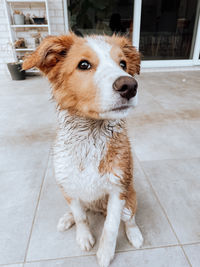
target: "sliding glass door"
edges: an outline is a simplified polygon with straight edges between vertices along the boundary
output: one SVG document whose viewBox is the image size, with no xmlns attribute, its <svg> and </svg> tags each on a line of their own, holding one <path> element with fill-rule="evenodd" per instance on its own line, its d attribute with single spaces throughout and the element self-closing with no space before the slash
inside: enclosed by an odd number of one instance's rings
<svg viewBox="0 0 200 267">
<path fill-rule="evenodd" d="M 143 0 L 142 3 L 141 24 L 140 37 L 140 50 L 144 56 L 144 60 L 155 60 L 178 59 L 191 59 L 193 55 L 193 36 L 196 36 L 195 27 L 194 28 L 197 8 L 197 0 Z"/>
<path fill-rule="evenodd" d="M 68 0 L 67 2 L 68 20 L 69 28 L 75 32 L 76 34 L 81 36 L 85 34 L 106 34 L 111 35 L 114 33 L 120 33 L 132 38 L 133 16 L 133 0 L 72 0 Z"/>
<path fill-rule="evenodd" d="M 78 35 L 82 36 L 85 34 L 106 34 L 111 35 L 114 33 L 119 33 L 125 35 L 132 40 L 134 46 L 138 48 L 142 55 L 142 67 L 158 67 L 185 66 L 200 65 L 199 55 L 200 51 L 200 0 L 94 0 L 64 0 L 64 6 L 65 18 L 66 26 L 66 30 L 72 29 Z"/>
</svg>

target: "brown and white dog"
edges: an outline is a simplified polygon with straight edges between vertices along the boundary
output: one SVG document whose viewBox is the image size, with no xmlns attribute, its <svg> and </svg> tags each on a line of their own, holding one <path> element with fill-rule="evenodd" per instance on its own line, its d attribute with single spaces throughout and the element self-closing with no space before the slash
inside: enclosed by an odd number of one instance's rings
<svg viewBox="0 0 200 267">
<path fill-rule="evenodd" d="M 76 239 L 82 250 L 90 250 L 95 243 L 95 239 L 90 231 L 86 211 L 90 209 L 107 214 L 97 254 L 99 265 L 103 267 L 108 266 L 114 255 L 120 220 L 124 221 L 127 238 L 134 247 L 139 248 L 143 242 L 141 233 L 135 222 L 136 202 L 136 195 L 133 183 L 133 166 L 131 148 L 127 134 L 125 118 L 131 108 L 135 106 L 137 101 L 137 81 L 132 77 L 140 72 L 140 55 L 125 37 L 113 36 L 87 36 L 83 39 L 71 33 L 70 34 L 56 37 L 51 35 L 45 39 L 33 54 L 26 59 L 23 64 L 23 69 L 37 67 L 47 76 L 53 87 L 53 96 L 58 106 L 58 128 L 54 151 L 54 160 L 56 179 L 70 208 L 70 209 L 59 221 L 57 230 L 64 231 L 76 223 Z"/>
</svg>

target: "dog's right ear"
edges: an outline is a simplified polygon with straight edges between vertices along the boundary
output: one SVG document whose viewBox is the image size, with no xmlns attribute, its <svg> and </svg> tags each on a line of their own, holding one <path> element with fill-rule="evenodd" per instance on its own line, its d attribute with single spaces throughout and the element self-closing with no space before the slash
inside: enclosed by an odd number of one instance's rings
<svg viewBox="0 0 200 267">
<path fill-rule="evenodd" d="M 36 51 L 26 58 L 25 59 L 23 63 L 22 68 L 25 70 L 29 69 L 33 67 L 36 67 L 46 74 L 60 62 L 63 60 L 67 53 L 70 48 L 74 42 L 75 35 L 72 33 L 68 34 L 70 35 L 54 36 L 49 36 L 45 38 L 36 50 Z"/>
</svg>

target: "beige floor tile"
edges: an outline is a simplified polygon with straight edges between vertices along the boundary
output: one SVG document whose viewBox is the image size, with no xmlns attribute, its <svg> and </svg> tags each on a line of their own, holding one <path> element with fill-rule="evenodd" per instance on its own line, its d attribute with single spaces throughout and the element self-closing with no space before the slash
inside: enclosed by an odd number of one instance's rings
<svg viewBox="0 0 200 267">
<path fill-rule="evenodd" d="M 49 141 L 44 140 L 45 136 L 39 138 L 39 140 L 32 140 L 32 137 L 18 136 L 20 137 L 8 137 L 0 139 L 0 163 L 1 165 L 0 170 L 0 174 L 4 172 L 13 171 L 20 171 L 44 168 L 46 164 L 52 143 Z"/>
<path fill-rule="evenodd" d="M 89 213 L 90 227 L 97 241 L 97 243 L 94 248 L 90 253 L 86 252 L 82 252 L 76 243 L 75 238 L 75 227 L 73 227 L 64 233 L 57 232 L 56 227 L 58 220 L 64 213 L 66 209 L 66 204 L 60 191 L 56 186 L 52 168 L 50 168 L 44 184 L 44 189 L 41 196 L 39 207 L 30 243 L 27 260 L 36 260 L 72 256 L 76 256 L 94 254 L 98 246 L 98 243 L 103 225 L 104 218 L 99 214 Z M 138 210 L 136 219 L 143 233 L 145 241 L 144 247 L 150 247 L 167 245 L 172 244 L 177 244 L 176 238 L 172 232 L 170 227 L 149 186 L 139 166 L 136 166 L 135 181 L 136 179 L 136 189 L 138 192 Z M 123 225 L 121 225 L 117 243 L 117 250 L 121 251 L 133 249 L 129 244 L 125 236 Z"/>
<path fill-rule="evenodd" d="M 0 134 L 1 136 L 6 135 L 10 136 L 15 135 L 26 135 L 31 134 L 33 136 L 38 134 L 46 133 L 47 129 L 52 130 L 55 124 L 55 115 L 54 104 L 49 101 L 47 95 L 30 95 L 32 96 L 26 95 L 10 95 L 8 96 L 2 96 L 0 99 L 0 127 L 1 131 Z"/>
<path fill-rule="evenodd" d="M 200 193 L 200 182 L 199 178 L 200 168 L 200 159 L 192 159 L 190 160 L 174 160 L 156 161 L 142 162 L 142 165 L 156 192 L 160 201 L 166 212 L 181 243 L 200 242 Z"/>
<path fill-rule="evenodd" d="M 133 143 L 135 152 L 140 161 L 146 161 L 156 160 L 171 159 L 184 159 L 196 157 L 200 157 L 200 137 L 199 133 L 200 129 L 200 121 L 178 120 L 162 123 L 142 123 L 142 125 L 138 127 L 134 127 L 134 123 L 130 124 L 129 122 L 129 134 L 131 138 L 131 142 Z"/>
<path fill-rule="evenodd" d="M 200 157 L 200 137 L 199 133 L 200 129 L 200 96 L 199 83 L 200 77 L 198 71 L 194 72 L 176 73 L 143 73 L 139 79 L 139 103 L 135 110 L 133 110 L 128 119 L 128 123 L 131 139 L 134 143 L 134 148 L 138 158 L 142 161 L 176 158 L 177 159 L 181 158 Z"/>
<path fill-rule="evenodd" d="M 25 171 L 7 172 L 1 173 L 0 190 L 0 219 L 0 252 L 0 264 L 4 264 L 16 262 L 23 262 L 25 255 L 33 219 L 34 213 L 36 207 L 40 189 L 45 169 L 39 166 L 33 170 Z"/>
<path fill-rule="evenodd" d="M 195 244 L 197 245 L 187 245 L 183 247 L 184 251 L 185 251 L 187 256 L 188 256 L 190 263 L 191 261 L 192 267 L 199 267 L 200 265 L 200 244 Z"/>
<path fill-rule="evenodd" d="M 163 248 L 144 250 L 136 251 L 132 251 L 121 253 L 116 253 L 115 257 L 110 266 L 113 267 L 136 267 L 134 266 L 144 267 L 190 267 L 182 251 L 179 247 L 171 247 L 169 248 Z M 79 266 L 84 267 L 98 267 L 97 261 L 95 256 L 87 256 L 85 257 L 78 257 L 56 260 L 39 262 L 27 263 L 24 267 L 53 267 L 57 266 L 62 267 L 75 267 Z"/>
<path fill-rule="evenodd" d="M 171 110 L 174 113 L 182 111 L 182 114 L 185 110 L 185 113 L 193 110 L 200 113 L 200 93 L 199 88 L 200 78 L 199 71 L 195 71 L 193 72 L 189 72 L 159 73 L 146 73 L 141 76 L 141 80 L 139 83 L 141 91 L 143 90 L 149 93 L 160 106 L 164 108 L 166 112 Z"/>
<path fill-rule="evenodd" d="M 48 96 L 51 90 L 50 91 L 50 86 L 46 78 L 40 76 L 34 77 L 28 77 L 24 80 L 15 81 L 11 80 L 1 79 L 0 82 L 0 96 L 15 95 L 30 95 L 28 96 L 34 95 L 38 95 L 36 94 L 43 95 L 47 95 L 48 98 Z"/>
</svg>

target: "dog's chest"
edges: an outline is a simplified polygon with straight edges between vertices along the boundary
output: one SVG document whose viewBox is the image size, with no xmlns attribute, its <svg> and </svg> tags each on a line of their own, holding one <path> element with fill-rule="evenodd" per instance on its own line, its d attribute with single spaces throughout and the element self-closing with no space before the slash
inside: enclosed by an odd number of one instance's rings
<svg viewBox="0 0 200 267">
<path fill-rule="evenodd" d="M 55 169 L 57 182 L 63 186 L 68 194 L 72 196 L 77 195 L 83 200 L 88 202 L 96 200 L 102 197 L 102 195 L 106 194 L 109 189 L 111 185 L 109 181 L 109 174 L 105 175 L 101 175 L 99 171 L 99 166 L 101 161 L 105 155 L 107 150 L 105 137 L 95 140 L 89 137 L 85 139 L 75 140 L 67 139 L 62 133 L 58 136 L 54 150 L 54 155 Z"/>
<path fill-rule="evenodd" d="M 54 148 L 54 164 L 57 183 L 61 185 L 69 196 L 73 197 L 74 195 L 85 201 L 91 202 L 100 198 L 111 190 L 113 185 L 113 179 L 112 174 L 108 173 L 102 175 L 99 169 L 101 160 L 104 159 L 107 152 L 107 147 L 112 137 L 112 130 L 119 131 L 118 126 L 113 126 L 110 121 L 109 124 L 103 125 L 98 122 L 90 121 L 78 118 L 67 117 L 67 123 L 65 115 L 63 119 L 63 113 L 60 113 L 60 126 Z"/>
</svg>

